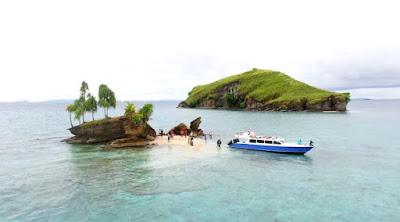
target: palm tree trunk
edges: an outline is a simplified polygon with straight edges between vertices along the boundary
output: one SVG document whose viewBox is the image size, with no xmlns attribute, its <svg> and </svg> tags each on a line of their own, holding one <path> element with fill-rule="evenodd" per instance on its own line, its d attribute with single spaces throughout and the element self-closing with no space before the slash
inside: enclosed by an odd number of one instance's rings
<svg viewBox="0 0 400 222">
<path fill-rule="evenodd" d="M 94 122 L 94 112 L 92 112 L 92 118 Z"/>
<path fill-rule="evenodd" d="M 106 107 L 104 107 L 105 119 L 107 119 Z"/>
<path fill-rule="evenodd" d="M 73 127 L 71 116 L 71 113 L 73 112 L 69 112 L 70 116 L 69 114 L 71 127 Z"/>
<path fill-rule="evenodd" d="M 83 118 L 83 123 L 85 123 L 84 116 L 85 113 L 83 111 L 82 120 Z"/>
</svg>

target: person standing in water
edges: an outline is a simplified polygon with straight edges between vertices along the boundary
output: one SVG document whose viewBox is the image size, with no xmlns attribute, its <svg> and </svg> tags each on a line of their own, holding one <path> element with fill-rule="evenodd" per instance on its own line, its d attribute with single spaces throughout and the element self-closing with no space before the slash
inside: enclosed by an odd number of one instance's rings
<svg viewBox="0 0 400 222">
<path fill-rule="evenodd" d="M 222 142 L 220 141 L 222 140 L 218 139 L 217 144 L 218 147 L 220 147 Z"/>
<path fill-rule="evenodd" d="M 168 142 L 170 142 L 170 134 L 168 134 Z"/>
<path fill-rule="evenodd" d="M 204 134 L 205 143 L 207 140 L 207 134 Z"/>
</svg>

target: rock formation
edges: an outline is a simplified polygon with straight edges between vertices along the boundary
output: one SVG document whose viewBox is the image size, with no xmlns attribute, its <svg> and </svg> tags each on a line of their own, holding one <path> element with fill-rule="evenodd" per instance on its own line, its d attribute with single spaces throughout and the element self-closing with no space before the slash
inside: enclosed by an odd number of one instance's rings
<svg viewBox="0 0 400 222">
<path fill-rule="evenodd" d="M 199 126 L 201 122 L 201 117 L 199 117 L 197 118 L 191 122 L 190 127 L 190 129 L 196 132 L 198 132 L 200 130 L 199 127 Z"/>
<path fill-rule="evenodd" d="M 177 108 L 190 108 L 188 104 L 184 101 L 183 101 L 180 103 L 179 104 Z"/>
<path fill-rule="evenodd" d="M 180 135 L 180 132 L 183 131 L 183 132 L 187 131 L 189 134 L 191 131 L 191 129 L 183 123 L 180 123 L 180 124 L 172 128 L 172 129 L 168 132 L 173 131 L 175 135 Z"/>
<path fill-rule="evenodd" d="M 191 122 L 190 127 L 190 128 L 185 125 L 184 123 L 180 123 L 180 124 L 172 128 L 170 131 L 173 131 L 175 135 L 180 135 L 180 132 L 183 131 L 183 132 L 186 131 L 189 133 L 191 133 L 192 132 L 194 136 L 197 136 L 198 132 L 202 129 L 199 129 L 199 126 L 201 122 L 201 117 L 199 117 L 197 118 Z"/>
<path fill-rule="evenodd" d="M 137 126 L 133 124 L 129 117 L 124 116 L 115 118 L 103 120 L 99 120 L 82 124 L 83 125 L 76 126 L 69 129 L 71 133 L 75 135 L 75 136 L 65 140 L 65 142 L 75 144 L 83 144 L 102 143 L 106 143 L 106 147 L 119 148 L 126 147 L 130 147 L 143 146 L 148 145 L 150 141 L 154 140 L 156 136 L 156 132 L 146 121 L 142 120 Z"/>
</svg>

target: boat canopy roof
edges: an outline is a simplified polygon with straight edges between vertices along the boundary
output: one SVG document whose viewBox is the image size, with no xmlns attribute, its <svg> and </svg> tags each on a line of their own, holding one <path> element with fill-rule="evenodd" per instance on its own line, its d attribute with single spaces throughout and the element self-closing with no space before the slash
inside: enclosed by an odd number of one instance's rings
<svg viewBox="0 0 400 222">
<path fill-rule="evenodd" d="M 238 132 L 235 133 L 235 138 L 246 139 L 258 139 L 274 141 L 279 141 L 284 142 L 284 139 L 280 137 L 266 136 L 264 135 L 260 136 L 251 131 L 246 132 L 248 133 Z"/>
</svg>

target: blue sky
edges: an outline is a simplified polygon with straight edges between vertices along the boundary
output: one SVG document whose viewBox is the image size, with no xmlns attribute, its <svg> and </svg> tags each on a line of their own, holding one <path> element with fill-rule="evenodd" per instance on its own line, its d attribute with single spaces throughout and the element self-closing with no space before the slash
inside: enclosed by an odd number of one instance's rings
<svg viewBox="0 0 400 222">
<path fill-rule="evenodd" d="M 209 83 L 224 77 L 246 71 L 254 67 L 281 71 L 294 78 L 320 88 L 330 90 L 351 92 L 353 98 L 364 97 L 379 99 L 400 98 L 400 31 L 397 27 L 400 15 L 397 11 L 400 5 L 397 1 L 173 1 L 0 1 L 0 101 L 70 99 L 77 97 L 80 83 L 84 80 L 89 83 L 89 89 L 96 95 L 99 84 L 105 83 L 113 89 L 120 100 L 136 100 L 185 99 L 189 91 L 196 85 Z"/>
</svg>

